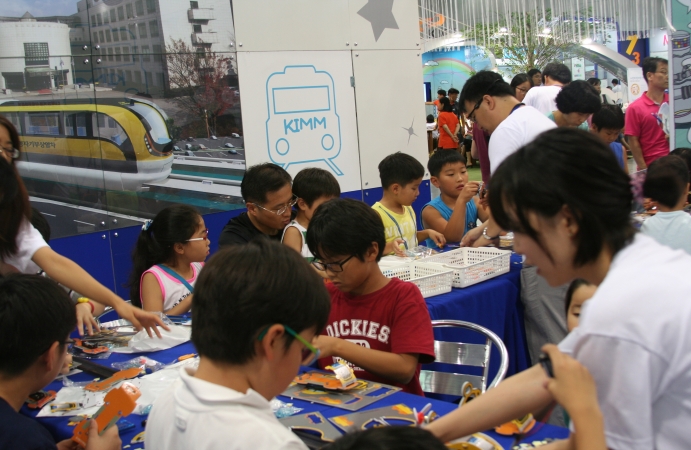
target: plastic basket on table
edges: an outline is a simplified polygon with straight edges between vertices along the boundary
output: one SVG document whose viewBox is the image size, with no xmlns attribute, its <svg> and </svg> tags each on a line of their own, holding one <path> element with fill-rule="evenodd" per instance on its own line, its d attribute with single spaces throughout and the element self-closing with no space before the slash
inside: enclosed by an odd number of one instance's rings
<svg viewBox="0 0 691 450">
<path fill-rule="evenodd" d="M 428 264 L 425 262 L 415 262 L 395 267 L 382 268 L 382 271 L 385 276 L 391 278 L 395 277 L 405 281 L 411 282 L 418 286 L 422 294 L 425 298 L 441 294 L 451 292 L 452 282 L 453 270 L 442 265 L 438 264 Z"/>
<path fill-rule="evenodd" d="M 462 288 L 470 286 L 505 273 L 509 272 L 511 251 L 492 248 L 472 248 L 466 247 L 425 258 L 425 262 L 438 264 L 442 264 L 446 267 L 453 269 L 453 288 Z"/>
</svg>

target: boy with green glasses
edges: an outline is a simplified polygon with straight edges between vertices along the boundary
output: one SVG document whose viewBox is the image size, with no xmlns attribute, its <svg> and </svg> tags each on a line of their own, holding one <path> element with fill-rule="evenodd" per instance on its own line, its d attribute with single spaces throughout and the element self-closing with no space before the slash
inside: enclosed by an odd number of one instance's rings
<svg viewBox="0 0 691 450">
<path fill-rule="evenodd" d="M 317 351 L 310 343 L 325 325 L 330 309 L 329 297 L 322 280 L 298 253 L 283 245 L 266 239 L 259 239 L 242 246 L 232 246 L 215 254 L 201 272 L 195 287 L 195 306 L 192 311 L 192 340 L 200 356 L 199 369 L 182 368 L 181 378 L 155 401 L 147 426 L 146 448 L 171 450 L 194 448 L 245 448 L 306 449 L 303 443 L 274 417 L 269 401 L 284 391 L 297 374 L 301 363 L 309 361 Z"/>
<path fill-rule="evenodd" d="M 335 199 L 322 204 L 316 211 L 307 230 L 307 244 L 316 258 L 312 264 L 324 272 L 331 282 L 327 287 L 331 296 L 331 311 L 325 331 L 313 343 L 321 351 L 320 368 L 333 364 L 338 356 L 349 362 L 358 378 L 395 385 L 410 393 L 423 395 L 419 380 L 420 364 L 434 361 L 434 345 L 430 315 L 418 287 L 395 278 L 385 278 L 378 266 L 386 241 L 380 216 L 363 202 L 347 199 Z"/>
</svg>

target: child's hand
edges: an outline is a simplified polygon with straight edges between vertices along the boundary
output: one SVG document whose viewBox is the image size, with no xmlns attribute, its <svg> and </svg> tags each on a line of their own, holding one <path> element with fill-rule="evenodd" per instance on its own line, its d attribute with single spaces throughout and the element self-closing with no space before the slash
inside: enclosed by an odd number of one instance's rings
<svg viewBox="0 0 691 450">
<path fill-rule="evenodd" d="M 335 356 L 339 356 L 337 355 L 336 348 L 341 339 L 325 335 L 319 335 L 314 338 L 312 342 L 313 345 L 320 350 L 320 358 Z"/>
<path fill-rule="evenodd" d="M 87 332 L 89 335 L 93 335 L 94 330 L 99 331 L 98 323 L 92 314 L 91 309 L 92 308 L 91 303 L 78 303 L 76 306 L 77 328 L 79 335 L 83 337 L 84 331 L 84 326 L 86 326 Z"/>
<path fill-rule="evenodd" d="M 68 353 L 65 358 L 63 365 L 60 371 L 60 375 L 65 375 L 69 373 L 70 369 L 70 365 L 71 365 L 73 360 L 72 355 L 73 354 Z"/>
<path fill-rule="evenodd" d="M 463 188 L 458 198 L 457 202 L 462 202 L 465 204 L 472 200 L 472 199 L 479 191 L 480 183 L 476 181 L 469 181 Z"/>
<path fill-rule="evenodd" d="M 398 238 L 386 244 L 383 255 L 389 255 L 392 253 L 399 257 L 406 257 L 405 251 L 404 240 L 400 238 Z"/>
<path fill-rule="evenodd" d="M 444 235 L 432 229 L 427 229 L 428 236 L 439 248 L 443 248 L 446 243 L 446 239 Z"/>
<path fill-rule="evenodd" d="M 137 330 L 144 328 L 150 337 L 153 337 L 152 333 L 152 329 L 158 337 L 162 337 L 158 328 L 160 326 L 169 332 L 169 328 L 164 324 L 159 316 L 150 312 L 145 311 L 121 300 L 114 308 L 120 317 L 131 322 Z"/>
<path fill-rule="evenodd" d="M 573 358 L 559 351 L 558 347 L 552 344 L 548 344 L 542 347 L 542 351 L 548 354 L 551 360 L 554 376 L 547 381 L 545 385 L 558 403 L 563 406 L 572 417 L 581 414 L 589 414 L 599 411 L 597 398 L 596 385 L 591 375 L 586 368 Z"/>
<path fill-rule="evenodd" d="M 87 443 L 86 450 L 120 450 L 122 445 L 117 426 L 113 425 L 107 429 L 105 431 L 101 436 L 98 432 L 98 427 L 95 421 L 91 420 L 89 427 L 89 438 Z"/>
<path fill-rule="evenodd" d="M 461 247 L 472 247 L 475 242 L 481 237 L 484 227 L 480 226 L 472 229 L 467 232 L 463 237 L 460 243 Z"/>
</svg>

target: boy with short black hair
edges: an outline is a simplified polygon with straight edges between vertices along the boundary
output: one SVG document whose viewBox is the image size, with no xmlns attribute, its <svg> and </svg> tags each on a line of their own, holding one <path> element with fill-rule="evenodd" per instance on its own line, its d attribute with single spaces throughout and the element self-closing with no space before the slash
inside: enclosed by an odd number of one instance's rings
<svg viewBox="0 0 691 450">
<path fill-rule="evenodd" d="M 385 427 L 377 427 L 355 432 L 349 433 L 340 438 L 333 443 L 324 448 L 324 450 L 437 450 L 448 450 L 448 448 L 430 432 L 422 428 L 406 426 L 389 426 Z"/>
<path fill-rule="evenodd" d="M 401 245 L 407 250 L 416 247 L 418 243 L 429 238 L 439 247 L 443 247 L 445 240 L 442 234 L 433 230 L 427 230 L 417 231 L 417 224 L 415 212 L 411 206 L 419 194 L 419 189 L 425 170 L 418 160 L 411 156 L 403 153 L 399 152 L 387 156 L 378 165 L 383 192 L 383 196 L 381 200 L 375 203 L 372 207 L 381 217 L 384 226 L 386 242 L 385 254 L 399 252 Z"/>
<path fill-rule="evenodd" d="M 626 163 L 626 154 L 621 143 L 617 142 L 625 123 L 624 115 L 620 107 L 613 105 L 603 105 L 600 110 L 593 114 L 590 130 L 601 138 L 612 149 L 621 168 L 628 173 L 628 169 Z"/>
<path fill-rule="evenodd" d="M 644 222 L 641 228 L 642 232 L 652 237 L 662 244 L 675 249 L 681 249 L 691 255 L 691 216 L 683 210 L 689 193 L 689 174 L 688 167 L 683 159 L 674 155 L 669 155 L 655 160 L 649 165 L 643 187 L 644 196 L 658 203 L 658 211 L 655 215 Z"/>
<path fill-rule="evenodd" d="M 0 449 L 43 449 L 72 448 L 72 440 L 66 440 L 56 444 L 48 431 L 35 421 L 18 413 L 27 398 L 53 381 L 68 363 L 67 342 L 76 325 L 74 306 L 64 290 L 52 280 L 36 275 L 18 275 L 0 278 Z M 113 426 L 100 436 L 96 427 L 90 428 L 87 450 L 100 449 L 120 449 L 121 444 L 117 427 Z"/>
<path fill-rule="evenodd" d="M 465 157 L 457 152 L 446 152 L 438 151 L 433 154 L 428 163 L 431 183 L 440 190 L 441 194 L 423 207 L 422 212 L 422 220 L 423 226 L 444 234 L 446 241 L 452 242 L 459 242 L 467 231 L 476 227 L 478 218 L 483 222 L 489 218 L 489 213 L 481 204 L 477 196 L 481 183 L 474 181 L 468 181 L 468 174 Z M 430 246 L 431 242 L 428 240 L 426 245 Z"/>
<path fill-rule="evenodd" d="M 318 168 L 308 168 L 300 171 L 293 180 L 292 192 L 297 198 L 297 216 L 286 227 L 283 232 L 282 242 L 289 247 L 300 253 L 308 262 L 312 262 L 313 256 L 306 243 L 305 236 L 310 221 L 316 209 L 324 202 L 340 196 L 340 187 L 335 177 L 328 171 Z"/>
<path fill-rule="evenodd" d="M 244 244 L 258 237 L 267 237 L 271 239 L 280 240 L 282 236 L 282 231 L 291 220 L 292 208 L 295 204 L 296 200 L 292 192 L 291 184 L 292 180 L 290 175 L 280 166 L 270 163 L 265 163 L 250 167 L 246 171 L 241 184 L 241 194 L 248 210 L 230 220 L 223 229 L 219 238 L 219 246 Z"/>
<path fill-rule="evenodd" d="M 380 217 L 364 203 L 349 199 L 334 199 L 323 204 L 317 209 L 307 232 L 307 242 L 316 259 L 311 263 L 318 269 L 324 271 L 332 283 L 326 285 L 331 297 L 331 311 L 326 328 L 315 342 L 323 358 L 318 361 L 321 368 L 331 364 L 340 356 L 352 365 L 358 378 L 395 385 L 410 393 L 423 395 L 419 380 L 420 364 L 434 361 L 434 344 L 430 316 L 420 291 L 414 284 L 387 278 L 383 275 L 378 265 L 385 243 L 385 237 Z"/>
<path fill-rule="evenodd" d="M 147 424 L 146 448 L 171 450 L 197 448 L 260 449 L 306 449 L 305 445 L 276 419 L 271 409 L 270 400 L 284 391 L 296 376 L 302 362 L 308 363 L 318 351 L 310 343 L 322 329 L 329 315 L 329 297 L 322 280 L 296 252 L 278 243 L 263 239 L 257 239 L 244 246 L 235 246 L 219 251 L 204 267 L 195 286 L 195 303 L 192 313 L 192 340 L 200 356 L 199 369 L 183 368 L 179 379 L 155 401 Z"/>
</svg>

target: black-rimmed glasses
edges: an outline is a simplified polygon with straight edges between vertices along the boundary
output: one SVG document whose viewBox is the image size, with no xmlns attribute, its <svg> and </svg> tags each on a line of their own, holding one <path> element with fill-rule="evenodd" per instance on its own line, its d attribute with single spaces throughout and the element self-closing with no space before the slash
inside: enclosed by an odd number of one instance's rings
<svg viewBox="0 0 691 450">
<path fill-rule="evenodd" d="M 321 271 L 329 271 L 333 273 L 338 273 L 343 272 L 343 266 L 351 259 L 356 255 L 352 255 L 340 262 L 327 263 L 317 260 L 312 260 L 312 265 L 316 268 Z"/>
</svg>

